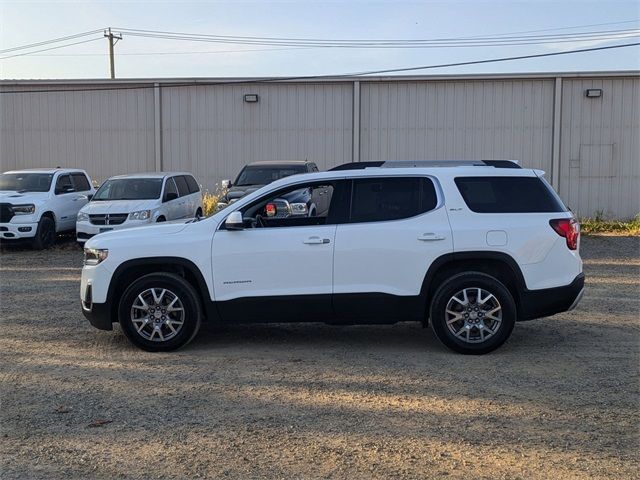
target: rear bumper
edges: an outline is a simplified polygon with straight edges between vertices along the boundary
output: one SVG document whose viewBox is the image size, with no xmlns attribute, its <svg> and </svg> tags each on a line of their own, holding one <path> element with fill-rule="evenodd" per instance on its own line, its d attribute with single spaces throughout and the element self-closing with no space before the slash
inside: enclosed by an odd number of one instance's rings
<svg viewBox="0 0 640 480">
<path fill-rule="evenodd" d="M 585 275 L 581 273 L 568 285 L 564 286 L 538 290 L 526 290 L 520 293 L 520 307 L 518 313 L 518 320 L 529 320 L 537 318 L 544 317 L 571 310 L 579 303 L 584 293 L 584 287 Z"/>
</svg>

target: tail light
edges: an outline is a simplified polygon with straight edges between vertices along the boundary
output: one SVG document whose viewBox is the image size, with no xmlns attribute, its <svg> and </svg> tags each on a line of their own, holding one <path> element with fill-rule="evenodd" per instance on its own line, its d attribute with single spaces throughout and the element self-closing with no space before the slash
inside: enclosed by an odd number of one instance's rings
<svg viewBox="0 0 640 480">
<path fill-rule="evenodd" d="M 558 234 L 566 239 L 567 247 L 571 250 L 577 250 L 580 231 L 580 227 L 578 221 L 574 218 L 566 218 L 564 219 L 558 219 L 550 220 L 550 225 Z"/>
</svg>

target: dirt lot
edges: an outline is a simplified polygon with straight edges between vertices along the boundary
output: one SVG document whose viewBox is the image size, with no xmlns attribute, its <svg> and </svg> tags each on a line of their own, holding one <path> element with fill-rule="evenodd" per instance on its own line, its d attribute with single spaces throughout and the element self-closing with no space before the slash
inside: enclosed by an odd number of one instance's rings
<svg viewBox="0 0 640 480">
<path fill-rule="evenodd" d="M 39 479 L 98 478 L 431 478 L 633 478 L 639 466 L 640 238 L 591 237 L 582 240 L 589 291 L 576 311 L 551 318 L 518 324 L 508 344 L 485 357 L 464 357 L 445 350 L 429 331 L 413 324 L 373 327 L 332 327 L 321 325 L 237 326 L 218 332 L 207 328 L 187 349 L 171 354 L 150 354 L 132 348 L 120 331 L 102 332 L 91 328 L 81 315 L 77 299 L 82 252 L 69 241 L 52 251 L 36 253 L 18 248 L 4 248 L 0 256 L 2 320 L 0 376 L 1 386 L 0 433 L 1 477 Z"/>
</svg>

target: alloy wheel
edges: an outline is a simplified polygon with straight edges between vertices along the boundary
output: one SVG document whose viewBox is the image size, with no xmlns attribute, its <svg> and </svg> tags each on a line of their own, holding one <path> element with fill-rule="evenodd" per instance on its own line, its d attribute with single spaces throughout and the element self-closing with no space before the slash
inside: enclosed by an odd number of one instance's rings
<svg viewBox="0 0 640 480">
<path fill-rule="evenodd" d="M 130 312 L 131 321 L 138 334 L 143 338 L 150 341 L 161 342 L 167 341 L 175 337 L 180 331 L 184 324 L 185 310 L 182 302 L 176 294 L 166 288 L 150 288 L 140 293 L 133 302 Z"/>
<path fill-rule="evenodd" d="M 496 297 L 491 293 L 479 287 L 470 287 L 462 290 L 453 295 L 449 300 L 445 309 L 447 327 L 454 336 L 467 343 L 481 343 L 495 335 L 502 323 L 502 307 Z"/>
</svg>

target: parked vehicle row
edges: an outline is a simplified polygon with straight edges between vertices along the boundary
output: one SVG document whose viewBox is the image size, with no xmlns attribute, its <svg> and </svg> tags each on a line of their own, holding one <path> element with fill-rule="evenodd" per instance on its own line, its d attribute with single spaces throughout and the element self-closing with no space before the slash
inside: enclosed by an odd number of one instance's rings
<svg viewBox="0 0 640 480">
<path fill-rule="evenodd" d="M 243 196 L 207 219 L 99 234 L 86 243 L 80 293 L 82 311 L 93 326 L 109 331 L 117 321 L 130 341 L 146 351 L 169 351 L 187 344 L 197 333 L 201 322 L 324 322 L 332 324 L 392 323 L 411 320 L 431 325 L 437 337 L 449 348 L 465 354 L 484 354 L 501 346 L 510 335 L 516 322 L 571 310 L 581 299 L 584 283 L 579 248 L 579 224 L 538 170 L 524 169 L 509 161 L 481 162 L 448 162 L 445 166 L 428 162 L 367 162 L 346 165 L 328 172 L 289 175 Z M 302 191 L 310 198 L 323 198 L 327 208 L 297 200 Z M 306 204 L 307 214 L 293 215 L 293 204 Z"/>
<path fill-rule="evenodd" d="M 56 168 L 52 169 L 32 169 L 11 171 L 0 174 L 0 240 L 29 240 L 35 249 L 44 249 L 53 245 L 57 233 L 76 230 L 77 240 L 82 243 L 97 234 L 113 230 L 142 226 L 154 223 L 203 216 L 202 193 L 196 180 L 191 174 L 184 172 L 166 172 L 115 176 L 105 181 L 96 192 L 85 170 Z"/>
</svg>

